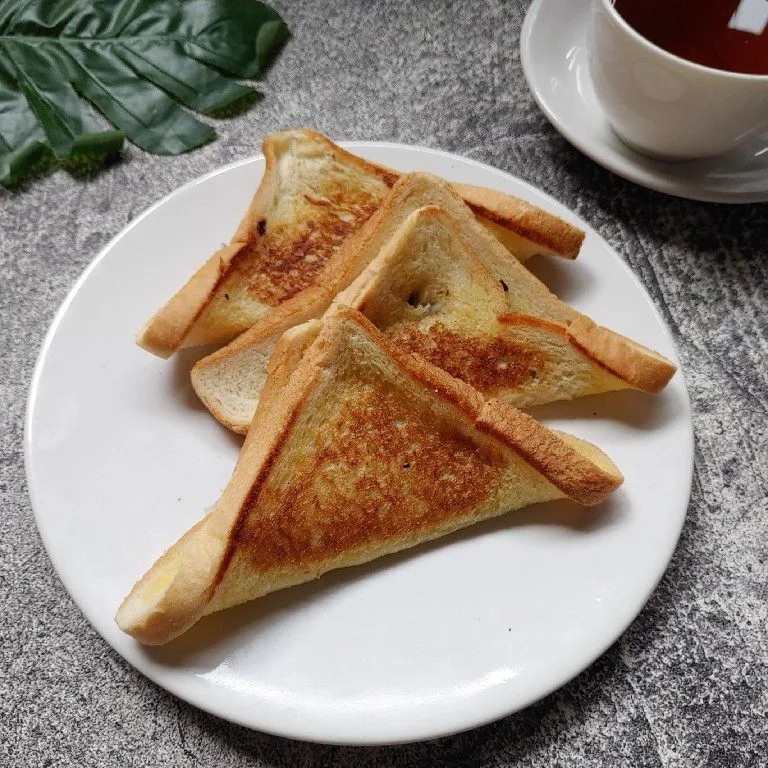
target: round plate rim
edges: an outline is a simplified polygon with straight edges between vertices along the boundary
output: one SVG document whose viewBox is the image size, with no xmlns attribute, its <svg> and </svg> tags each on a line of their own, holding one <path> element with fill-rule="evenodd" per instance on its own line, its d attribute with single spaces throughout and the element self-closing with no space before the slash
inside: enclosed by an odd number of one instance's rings
<svg viewBox="0 0 768 768">
<path fill-rule="evenodd" d="M 538 85 L 538 79 L 534 73 L 535 68 L 531 60 L 531 40 L 545 0 L 533 0 L 525 16 L 520 35 L 520 57 L 522 69 L 529 89 L 539 107 L 549 122 L 569 143 L 603 168 L 639 186 L 674 197 L 709 203 L 732 204 L 750 204 L 768 202 L 768 191 L 736 193 L 699 191 L 691 184 L 680 184 L 638 167 L 637 161 L 630 156 L 626 156 L 626 164 L 615 163 L 609 155 L 602 154 L 581 139 L 580 134 L 572 129 L 552 110 Z M 674 168 L 674 163 L 670 164 Z"/>
<path fill-rule="evenodd" d="M 520 177 L 485 163 L 449 151 L 388 141 L 340 141 L 339 145 L 348 149 L 372 147 L 426 153 L 480 167 L 495 174 L 504 176 L 544 197 L 552 204 L 578 218 L 586 232 L 604 242 L 624 270 L 642 293 L 655 318 L 669 338 L 679 370 L 681 391 L 688 416 L 686 423 L 688 442 L 688 481 L 684 507 L 681 512 L 678 526 L 663 559 L 664 564 L 635 610 L 614 632 L 608 632 L 597 652 L 584 656 L 571 672 L 554 684 L 540 690 L 508 708 L 467 721 L 463 726 L 445 728 L 433 727 L 417 738 L 407 737 L 360 738 L 326 739 L 303 735 L 296 729 L 267 727 L 257 724 L 251 719 L 226 713 L 197 696 L 184 693 L 178 685 L 140 667 L 114 646 L 98 627 L 63 575 L 38 511 L 32 465 L 31 427 L 36 395 L 48 351 L 58 328 L 72 303 L 92 272 L 126 234 L 172 198 L 212 178 L 238 167 L 263 160 L 263 154 L 253 155 L 221 166 L 178 187 L 150 206 L 108 241 L 75 282 L 57 311 L 45 335 L 35 364 L 27 398 L 23 435 L 25 478 L 37 529 L 49 560 L 71 599 L 94 630 L 111 649 L 138 672 L 158 686 L 207 713 L 250 729 L 294 740 L 347 746 L 381 746 L 430 740 L 470 730 L 505 717 L 526 708 L 567 684 L 592 664 L 620 637 L 637 617 L 657 587 L 668 567 L 678 542 L 685 521 L 692 488 L 694 461 L 694 437 L 689 393 L 673 336 L 668 325 L 657 309 L 646 289 L 627 264 L 593 227 L 555 198 Z"/>
</svg>

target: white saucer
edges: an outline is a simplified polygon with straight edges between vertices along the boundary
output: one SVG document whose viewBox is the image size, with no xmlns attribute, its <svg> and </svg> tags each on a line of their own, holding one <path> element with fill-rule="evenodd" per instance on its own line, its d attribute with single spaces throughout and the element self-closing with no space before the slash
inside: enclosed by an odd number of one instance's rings
<svg viewBox="0 0 768 768">
<path fill-rule="evenodd" d="M 243 725 L 287 736 L 318 741 L 369 744 L 426 739 L 472 727 L 524 707 L 578 674 L 612 643 L 639 612 L 667 566 L 685 517 L 691 482 L 693 446 L 690 406 L 681 372 L 658 397 L 623 392 L 537 409 L 538 418 L 600 445 L 622 469 L 626 483 L 605 504 L 588 511 L 563 502 L 539 505 L 370 565 L 345 570 L 204 619 L 179 640 L 161 648 L 144 648 L 119 630 L 112 617 L 119 603 L 145 569 L 216 501 L 234 466 L 242 440 L 221 427 L 200 404 L 190 386 L 189 370 L 200 350 L 187 350 L 165 362 L 136 347 L 133 336 L 151 314 L 235 229 L 264 171 L 263 155 L 226 167 L 181 188 L 134 221 L 105 248 L 79 280 L 55 318 L 42 349 L 30 392 L 25 445 L 28 485 L 40 534 L 62 581 L 93 626 L 118 653 L 157 684 L 201 708 Z M 394 144 L 345 144 L 372 161 L 403 170 L 421 170 L 519 195 L 588 231 L 579 260 L 540 259 L 533 267 L 554 291 L 580 310 L 676 360 L 673 340 L 637 279 L 605 241 L 571 211 L 519 179 L 456 155 Z"/>
<path fill-rule="evenodd" d="M 567 140 L 599 164 L 630 181 L 660 192 L 701 201 L 731 203 L 768 202 L 768 133 L 732 152 L 713 159 L 674 163 L 649 159 L 631 150 L 617 138 L 604 117 L 594 92 L 587 63 L 586 48 L 591 0 L 534 0 L 527 13 L 521 33 L 521 63 L 531 91 L 548 119 Z"/>
</svg>

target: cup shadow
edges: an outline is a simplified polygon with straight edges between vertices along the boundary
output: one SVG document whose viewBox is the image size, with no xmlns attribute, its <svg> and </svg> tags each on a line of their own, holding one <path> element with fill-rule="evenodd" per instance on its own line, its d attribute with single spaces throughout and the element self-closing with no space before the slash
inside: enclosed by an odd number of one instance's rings
<svg viewBox="0 0 768 768">
<path fill-rule="evenodd" d="M 359 580 L 369 578 L 414 558 L 424 557 L 441 548 L 509 530 L 532 526 L 559 526 L 584 534 L 612 524 L 619 518 L 621 504 L 621 490 L 598 507 L 586 508 L 565 500 L 539 504 L 480 523 L 415 548 L 383 557 L 364 565 L 329 572 L 317 580 L 273 593 L 257 600 L 225 610 L 202 619 L 184 635 L 164 646 L 148 647 L 142 646 L 141 651 L 156 663 L 172 667 L 193 664 L 197 659 L 207 667 L 218 662 L 227 654 L 238 635 L 246 631 L 250 634 L 269 625 L 306 604 L 323 598 L 345 589 L 348 585 Z"/>
</svg>

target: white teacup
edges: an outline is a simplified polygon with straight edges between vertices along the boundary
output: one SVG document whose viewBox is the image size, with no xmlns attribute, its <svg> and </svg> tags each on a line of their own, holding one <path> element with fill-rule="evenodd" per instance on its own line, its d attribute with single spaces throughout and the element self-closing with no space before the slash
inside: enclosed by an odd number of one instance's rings
<svg viewBox="0 0 768 768">
<path fill-rule="evenodd" d="M 768 75 L 741 74 L 707 67 L 683 59 L 662 49 L 641 36 L 617 12 L 611 0 L 594 0 L 587 52 L 591 75 L 596 94 L 614 131 L 626 144 L 644 154 L 664 159 L 679 160 L 714 156 L 728 151 L 768 126 Z"/>
</svg>

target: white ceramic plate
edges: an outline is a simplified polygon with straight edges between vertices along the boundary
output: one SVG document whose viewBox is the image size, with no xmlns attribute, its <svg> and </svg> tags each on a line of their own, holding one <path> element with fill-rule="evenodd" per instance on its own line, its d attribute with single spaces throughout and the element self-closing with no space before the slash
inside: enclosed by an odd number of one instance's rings
<svg viewBox="0 0 768 768">
<path fill-rule="evenodd" d="M 606 120 L 594 92 L 587 63 L 586 49 L 591 0 L 534 0 L 528 11 L 521 33 L 521 63 L 530 88 L 539 105 L 554 127 L 571 143 L 602 166 L 625 178 L 648 188 L 673 195 L 710 202 L 743 203 L 768 201 L 768 134 L 752 140 L 731 153 L 712 159 L 683 162 L 664 162 L 647 158 L 630 149 L 616 137 Z"/>
<path fill-rule="evenodd" d="M 290 737 L 329 742 L 372 744 L 424 739 L 476 726 L 526 706 L 574 677 L 611 644 L 638 613 L 667 566 L 687 508 L 692 470 L 692 434 L 688 396 L 680 373 L 656 399 L 625 392 L 539 409 L 541 418 L 602 445 L 626 474 L 626 483 L 607 504 L 588 512 L 564 502 L 531 508 L 403 554 L 341 572 L 206 619 L 168 648 L 145 649 L 119 630 L 112 619 L 119 602 L 146 568 L 214 503 L 233 469 L 241 440 L 221 427 L 196 400 L 187 375 L 198 351 L 163 362 L 135 346 L 132 338 L 148 317 L 235 228 L 258 183 L 265 164 L 260 156 L 226 167 L 178 190 L 133 222 L 92 263 L 61 308 L 44 343 L 30 392 L 26 438 L 27 479 L 40 532 L 56 569 L 81 610 L 110 645 L 154 682 L 201 708 L 241 724 Z M 640 284 L 608 245 L 581 220 L 533 187 L 498 170 L 446 153 L 389 144 L 347 144 L 369 159 L 402 170 L 421 169 L 520 195 L 589 230 L 582 254 L 576 262 L 541 258 L 538 271 L 566 301 L 676 360 L 672 340 Z"/>
</svg>

